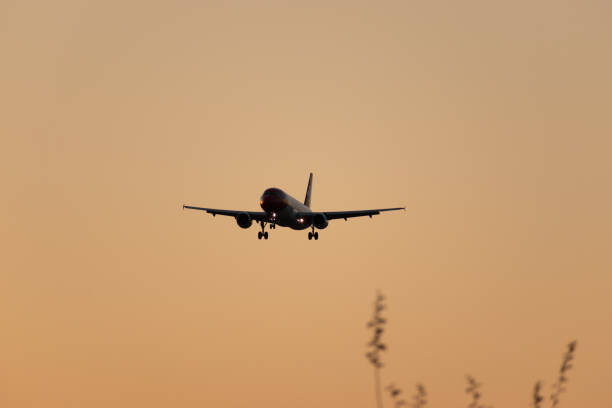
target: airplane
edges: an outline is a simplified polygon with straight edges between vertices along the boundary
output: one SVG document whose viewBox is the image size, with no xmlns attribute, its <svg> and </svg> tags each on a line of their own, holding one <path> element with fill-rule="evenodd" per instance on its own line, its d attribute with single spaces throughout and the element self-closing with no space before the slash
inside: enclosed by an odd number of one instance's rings
<svg viewBox="0 0 612 408">
<path fill-rule="evenodd" d="M 270 229 L 275 229 L 277 225 L 297 230 L 312 229 L 308 234 L 308 240 L 318 240 L 319 234 L 315 229 L 325 229 L 328 225 L 328 221 L 336 219 L 348 220 L 348 218 L 377 215 L 387 211 L 405 210 L 405 207 L 350 211 L 336 211 L 314 212 L 310 209 L 312 190 L 313 173 L 310 173 L 304 202 L 302 203 L 280 189 L 273 187 L 265 190 L 260 199 L 260 205 L 264 212 L 239 211 L 207 208 L 183 205 L 183 209 L 188 209 L 204 211 L 213 215 L 220 215 L 234 217 L 239 227 L 246 229 L 250 227 L 253 221 L 260 224 L 262 230 L 258 232 L 258 239 L 268 239 L 268 233 L 265 229 L 266 224 L 270 224 Z"/>
</svg>

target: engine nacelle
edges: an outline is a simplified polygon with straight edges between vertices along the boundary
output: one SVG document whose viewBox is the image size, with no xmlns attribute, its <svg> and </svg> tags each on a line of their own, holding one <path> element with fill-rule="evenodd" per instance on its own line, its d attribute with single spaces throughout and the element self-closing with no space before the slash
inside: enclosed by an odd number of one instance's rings
<svg viewBox="0 0 612 408">
<path fill-rule="evenodd" d="M 248 213 L 241 213 L 236 216 L 236 221 L 239 227 L 245 229 L 249 228 L 252 224 L 253 221 Z"/>
<path fill-rule="evenodd" d="M 315 214 L 313 218 L 313 225 L 318 229 L 325 229 L 328 225 L 328 221 L 325 215 L 323 214 Z"/>
</svg>

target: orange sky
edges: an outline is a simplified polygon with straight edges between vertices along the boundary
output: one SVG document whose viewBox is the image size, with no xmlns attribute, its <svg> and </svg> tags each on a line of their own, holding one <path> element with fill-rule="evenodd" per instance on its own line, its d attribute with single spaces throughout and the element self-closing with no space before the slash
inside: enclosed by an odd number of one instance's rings
<svg viewBox="0 0 612 408">
<path fill-rule="evenodd" d="M 612 275 L 612 160 L 612 40 L 610 1 L 311 2 L 305 7 L 286 1 L 73 2 L 4 1 L 0 3 L 0 112 L 0 172 L 4 199 L 0 201 L 0 324 L 0 406 L 12 407 L 374 407 L 373 376 L 365 356 L 366 326 L 376 288 L 388 295 L 384 384 L 392 382 L 411 393 L 415 382 L 424 382 L 432 407 L 467 406 L 464 375 L 469 373 L 484 383 L 483 401 L 498 408 L 528 406 L 534 381 L 543 380 L 548 395 L 567 342 L 578 338 L 577 358 L 561 407 L 612 407 Z M 316 243 L 307 240 L 306 233 L 276 228 L 266 242 L 256 240 L 257 229 L 241 230 L 232 219 L 180 210 L 182 203 L 222 208 L 257 210 L 260 192 L 274 185 L 302 199 L 310 170 L 314 172 L 313 210 L 343 210 L 405 205 L 408 211 L 330 224 Z"/>
</svg>

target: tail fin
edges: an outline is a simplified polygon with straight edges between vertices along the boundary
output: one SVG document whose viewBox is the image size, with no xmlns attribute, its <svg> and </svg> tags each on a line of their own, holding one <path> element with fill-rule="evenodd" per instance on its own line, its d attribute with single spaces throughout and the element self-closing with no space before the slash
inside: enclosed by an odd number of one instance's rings
<svg viewBox="0 0 612 408">
<path fill-rule="evenodd" d="M 307 189 L 305 198 L 304 203 L 304 204 L 306 207 L 310 207 L 311 202 L 312 182 L 313 177 L 313 173 L 310 173 Z"/>
</svg>

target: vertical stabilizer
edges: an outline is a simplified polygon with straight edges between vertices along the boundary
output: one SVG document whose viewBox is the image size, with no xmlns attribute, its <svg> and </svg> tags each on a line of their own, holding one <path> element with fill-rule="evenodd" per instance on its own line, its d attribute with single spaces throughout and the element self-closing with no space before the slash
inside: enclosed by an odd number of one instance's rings
<svg viewBox="0 0 612 408">
<path fill-rule="evenodd" d="M 311 200 L 312 185 L 313 173 L 310 173 L 307 189 L 305 198 L 304 203 L 305 206 L 310 208 Z"/>
</svg>

